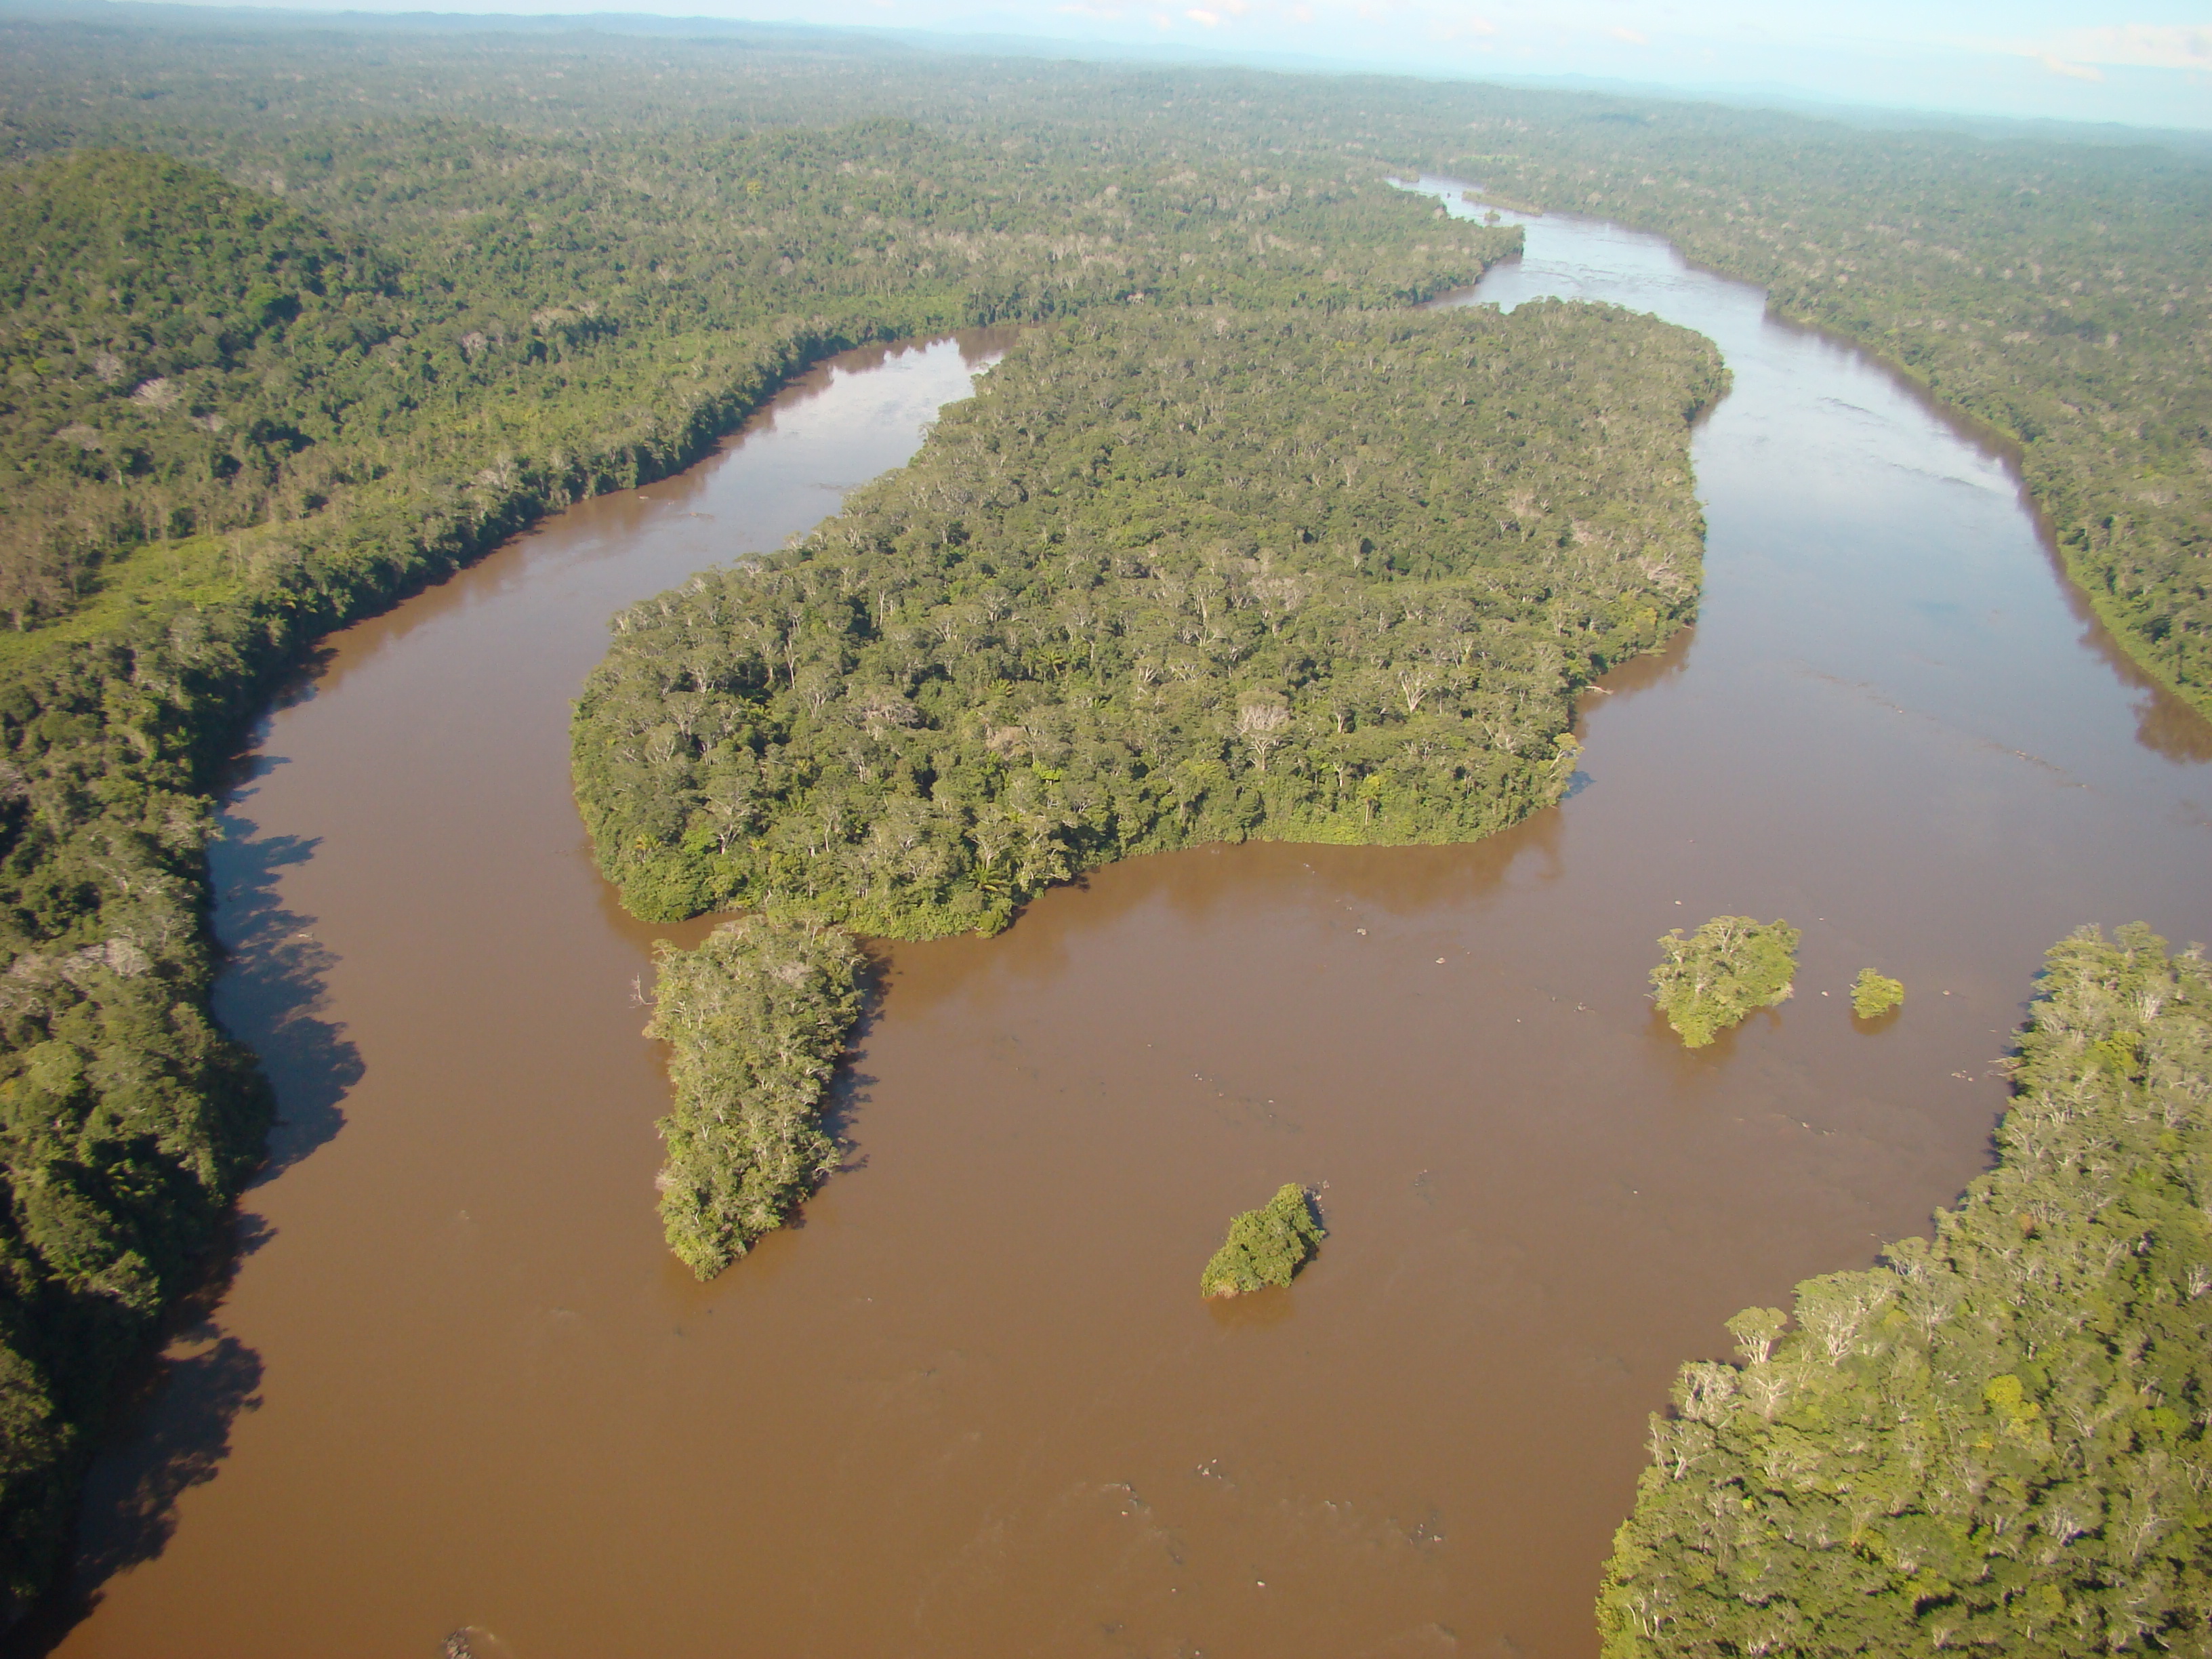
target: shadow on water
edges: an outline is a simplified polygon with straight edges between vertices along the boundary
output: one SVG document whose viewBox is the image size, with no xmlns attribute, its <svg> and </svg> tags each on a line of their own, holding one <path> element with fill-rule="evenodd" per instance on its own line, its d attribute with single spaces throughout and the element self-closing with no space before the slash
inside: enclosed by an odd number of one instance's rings
<svg viewBox="0 0 2212 1659">
<path fill-rule="evenodd" d="M 345 1121 L 341 1103 L 365 1069 L 357 1050 L 336 1024 L 319 1017 L 327 1004 L 327 976 L 336 957 L 313 934 L 313 920 L 285 908 L 278 898 L 281 873 L 313 858 L 317 842 L 292 836 L 258 836 L 258 826 L 238 810 L 253 793 L 250 786 L 234 792 L 220 818 L 222 835 L 209 853 L 215 884 L 222 896 L 220 927 L 228 959 L 216 994 L 216 1014 L 229 1034 L 257 1053 L 276 1090 L 279 1116 L 270 1133 L 267 1162 L 256 1183 L 273 1179 L 335 1138 Z M 275 763 L 258 763 L 257 776 Z"/>
<path fill-rule="evenodd" d="M 839 1158 L 836 1173 L 840 1176 L 856 1173 L 870 1167 L 869 1155 L 858 1148 L 854 1134 L 864 1109 L 872 1102 L 872 1090 L 880 1079 L 850 1062 L 849 1057 L 838 1069 L 820 1115 L 823 1128 L 837 1147 Z"/>
<path fill-rule="evenodd" d="M 860 1012 L 850 1032 L 821 1109 L 822 1127 L 839 1149 L 838 1174 L 856 1172 L 868 1168 L 869 1156 L 857 1147 L 856 1131 L 866 1108 L 873 1103 L 872 1091 L 880 1079 L 858 1062 L 878 1020 L 891 967 L 888 949 L 882 942 L 860 941 L 864 963 L 858 976 L 861 994 Z"/>
<path fill-rule="evenodd" d="M 0 1659 L 44 1659 L 95 1610 L 110 1580 L 161 1555 L 173 1534 L 183 1494 L 213 1480 L 230 1450 L 230 1428 L 240 1413 L 258 1409 L 264 1365 L 257 1352 L 225 1330 L 216 1316 L 242 1263 L 273 1237 L 259 1216 L 238 1213 L 211 1255 L 202 1283 L 173 1310 L 111 1415 L 81 1496 L 70 1575 L 0 1638 Z M 364 1071 L 358 1052 L 334 1024 L 320 1018 L 334 956 L 313 937 L 312 919 L 285 909 L 277 898 L 280 873 L 313 858 L 317 842 L 290 836 L 257 836 L 258 826 L 236 809 L 285 758 L 247 751 L 232 764 L 209 859 L 226 963 L 215 994 L 216 1012 L 226 1033 L 253 1050 L 275 1088 L 278 1114 L 269 1137 L 266 1162 L 251 1184 L 265 1184 L 335 1138 L 345 1121 L 341 1103 Z M 276 690 L 272 706 L 289 708 L 313 698 L 325 663 L 320 659 Z"/>
<path fill-rule="evenodd" d="M 1736 1061 L 1739 1048 L 1748 1044 L 1754 1036 L 1771 1039 L 1781 1030 L 1784 1018 L 1782 1006 L 1752 1008 L 1735 1024 L 1717 1031 L 1705 1043 L 1691 1048 L 1675 1031 L 1664 1013 L 1654 1005 L 1641 1025 L 1642 1049 L 1645 1062 L 1656 1075 L 1665 1078 L 1674 1098 L 1685 1102 L 1705 1098 L 1726 1079 Z"/>
<path fill-rule="evenodd" d="M 2135 740 L 2140 746 L 2169 762 L 2188 765 L 2212 761 L 2212 724 L 2174 691 L 2134 660 L 2068 573 L 2050 522 L 2028 496 L 2024 485 L 2020 492 L 2023 510 L 2033 518 L 2069 613 L 2080 626 L 2079 641 L 2136 695 Z"/>
<path fill-rule="evenodd" d="M 150 1352 L 122 1393 L 82 1491 L 70 1574 L 0 1639 L 0 1659 L 45 1659 L 98 1607 L 110 1580 L 161 1555 L 174 1533 L 183 1494 L 213 1480 L 229 1454 L 231 1427 L 241 1414 L 258 1409 L 264 1367 L 260 1354 L 223 1328 L 215 1316 L 243 1261 L 273 1237 L 260 1218 L 241 1213 L 234 1219 L 201 1284 L 171 1315 L 157 1352 Z"/>
</svg>

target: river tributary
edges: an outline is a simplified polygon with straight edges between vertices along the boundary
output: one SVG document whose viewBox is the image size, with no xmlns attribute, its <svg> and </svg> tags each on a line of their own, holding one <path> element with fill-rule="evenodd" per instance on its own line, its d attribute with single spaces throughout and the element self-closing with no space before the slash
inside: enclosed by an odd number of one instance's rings
<svg viewBox="0 0 2212 1659">
<path fill-rule="evenodd" d="M 704 1287 L 664 1252 L 653 1205 L 665 1080 L 640 1029 L 653 931 L 627 920 L 591 866 L 568 788 L 567 709 L 618 607 L 805 527 L 910 449 L 932 409 L 964 392 L 988 341 L 849 357 L 798 386 L 723 453 L 679 479 L 578 507 L 443 586 L 344 634 L 263 730 L 216 853 L 226 1021 L 268 1059 L 285 1115 L 228 1291 L 180 1341 L 134 1436 L 102 1462 L 86 1510 L 85 1617 L 60 1643 L 68 1656 L 424 1656 L 466 1627 L 477 1653 L 540 1659 L 1049 1655 L 1589 1655 L 1595 1579 L 1676 1364 L 1726 1349 L 1721 1321 L 1917 1229 L 1985 1164 L 2004 1053 L 2044 946 L 2077 924 L 2144 919 L 2177 939 L 2212 935 L 2212 730 L 2127 671 L 2056 573 L 2008 464 L 1851 349 L 1765 319 L 1757 291 L 1687 269 L 1658 241 L 1549 217 L 1476 296 L 1589 295 L 1662 313 L 1716 339 L 1735 380 L 1695 439 L 1711 543 L 1698 626 L 1586 697 L 1583 786 L 1560 807 L 1478 846 L 1391 850 L 1255 846 L 1135 860 L 1044 896 L 1003 937 L 896 947 L 839 1099 L 853 1156 L 793 1228 Z M 1806 929 L 1797 998 L 1696 1054 L 1671 1040 L 1643 999 L 1657 933 L 1724 911 L 1785 916 Z M 1293 1179 L 1319 1188 L 1332 1237 L 1291 1293 L 1206 1307 L 1194 1281 L 1227 1217 Z M 1883 1030 L 1854 1028 L 1844 988 L 1867 964 L 1903 978 L 1910 1000 Z"/>
</svg>

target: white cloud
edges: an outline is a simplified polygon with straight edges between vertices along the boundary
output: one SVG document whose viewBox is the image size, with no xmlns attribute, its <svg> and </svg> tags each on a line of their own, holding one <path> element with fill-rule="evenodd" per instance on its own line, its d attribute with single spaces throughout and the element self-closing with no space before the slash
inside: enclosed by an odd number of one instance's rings
<svg viewBox="0 0 2212 1659">
<path fill-rule="evenodd" d="M 2040 63 L 2051 73 L 2065 77 L 2094 82 L 2101 82 L 2105 78 L 2101 70 L 2094 66 L 2069 62 L 2047 52 L 2040 55 Z"/>
<path fill-rule="evenodd" d="M 2212 27 L 2136 23 L 2069 30 L 2027 49 L 2050 64 L 2078 65 L 2101 65 L 2212 70 Z"/>
<path fill-rule="evenodd" d="M 1641 32 L 1623 27 L 1615 26 L 1606 31 L 1613 39 L 1635 46 L 1643 46 L 1650 45 L 1649 37 Z"/>
<path fill-rule="evenodd" d="M 1431 32 L 1432 38 L 1439 41 L 1451 41 L 1468 36 L 1490 37 L 1497 34 L 1497 26 L 1488 19 L 1479 15 L 1470 14 L 1450 18 L 1435 26 Z"/>
<path fill-rule="evenodd" d="M 1208 28 L 1218 27 L 1222 20 L 1218 14 L 1202 9 L 1191 9 L 1185 12 L 1184 16 Z"/>
</svg>

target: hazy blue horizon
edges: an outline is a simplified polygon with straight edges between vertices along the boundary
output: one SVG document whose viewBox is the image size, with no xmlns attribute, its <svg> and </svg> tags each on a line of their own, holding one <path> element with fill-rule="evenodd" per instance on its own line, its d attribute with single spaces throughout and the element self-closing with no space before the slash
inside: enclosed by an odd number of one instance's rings
<svg viewBox="0 0 2212 1659">
<path fill-rule="evenodd" d="M 520 19 L 625 15 L 859 29 L 959 49 L 963 43 L 1087 55 L 1168 54 L 1307 70 L 1378 71 L 1445 79 L 1584 81 L 1662 94 L 1784 106 L 1806 104 L 2212 131 L 2212 3 L 2130 0 L 2124 22 L 2081 0 L 1957 0 L 1933 6 L 1876 0 L 1851 8 L 1785 10 L 1739 0 L 1499 0 L 1478 5 L 1452 0 L 485 0 L 428 7 L 417 0 L 294 0 L 271 11 Z M 16 15 L 92 15 L 100 6 L 55 3 L 0 7 Z M 173 4 L 234 4 L 235 0 L 172 0 Z"/>
</svg>

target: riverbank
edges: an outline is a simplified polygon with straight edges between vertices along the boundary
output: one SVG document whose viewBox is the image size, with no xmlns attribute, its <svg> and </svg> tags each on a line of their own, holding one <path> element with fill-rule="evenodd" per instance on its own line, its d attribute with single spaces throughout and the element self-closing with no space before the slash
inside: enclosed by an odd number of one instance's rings
<svg viewBox="0 0 2212 1659">
<path fill-rule="evenodd" d="M 4 1262 L 14 1318 L 0 1321 L 0 1365 L 20 1372 L 9 1463 L 0 1463 L 0 1614 L 33 1595 L 55 1557 L 84 1447 L 124 1364 L 187 1284 L 256 1158 L 270 1109 L 252 1060 L 210 1020 L 204 848 L 216 777 L 264 698 L 331 632 L 421 592 L 561 507 L 678 472 L 809 365 L 857 345 L 924 330 L 1064 316 L 1098 304 L 1265 303 L 1282 288 L 1332 307 L 1393 306 L 1474 276 L 1516 243 L 1514 232 L 1446 226 L 1379 188 L 1306 171 L 1252 192 L 1253 168 L 1191 170 L 1103 185 L 1086 159 L 1036 160 L 885 124 L 699 142 L 683 206 L 574 169 L 564 145 L 474 130 L 410 128 L 317 151 L 313 190 L 261 171 L 252 186 L 114 142 L 75 148 L 50 131 L 9 198 L 7 349 L 22 360 L 0 415 L 0 467 L 24 488 L 1 505 L 0 578 L 23 631 L 0 646 L 0 750 L 8 757 L 0 935 L 12 976 L 0 1078 L 13 1103 L 0 1147 L 21 1248 Z M 1055 236 L 1102 216 L 1116 252 L 1061 265 Z M 849 215 L 861 224 L 801 269 L 817 227 Z M 599 152 L 635 157 L 635 133 L 609 131 Z M 957 266 L 925 255 L 940 234 L 961 239 Z M 1279 234 L 1223 240 L 1223 227 L 1266 222 Z M 768 236 L 799 252 L 758 258 Z"/>
<path fill-rule="evenodd" d="M 2199 276 L 2211 246 L 2199 207 L 2208 176 L 2202 161 L 2146 144 L 2099 153 L 1933 131 L 1870 137 L 1780 115 L 1676 108 L 1594 132 L 1553 119 L 1489 135 L 1493 147 L 1443 166 L 1494 180 L 1518 196 L 1666 235 L 1698 264 L 1764 288 L 1776 315 L 1850 339 L 1965 416 L 1989 425 L 2020 450 L 2021 475 L 2069 577 L 2142 672 L 2205 714 L 2212 714 L 2212 598 L 2204 577 L 2200 527 L 2212 511 L 2212 478 L 2199 453 L 2211 383 L 2197 347 L 2212 315 Z"/>
</svg>

